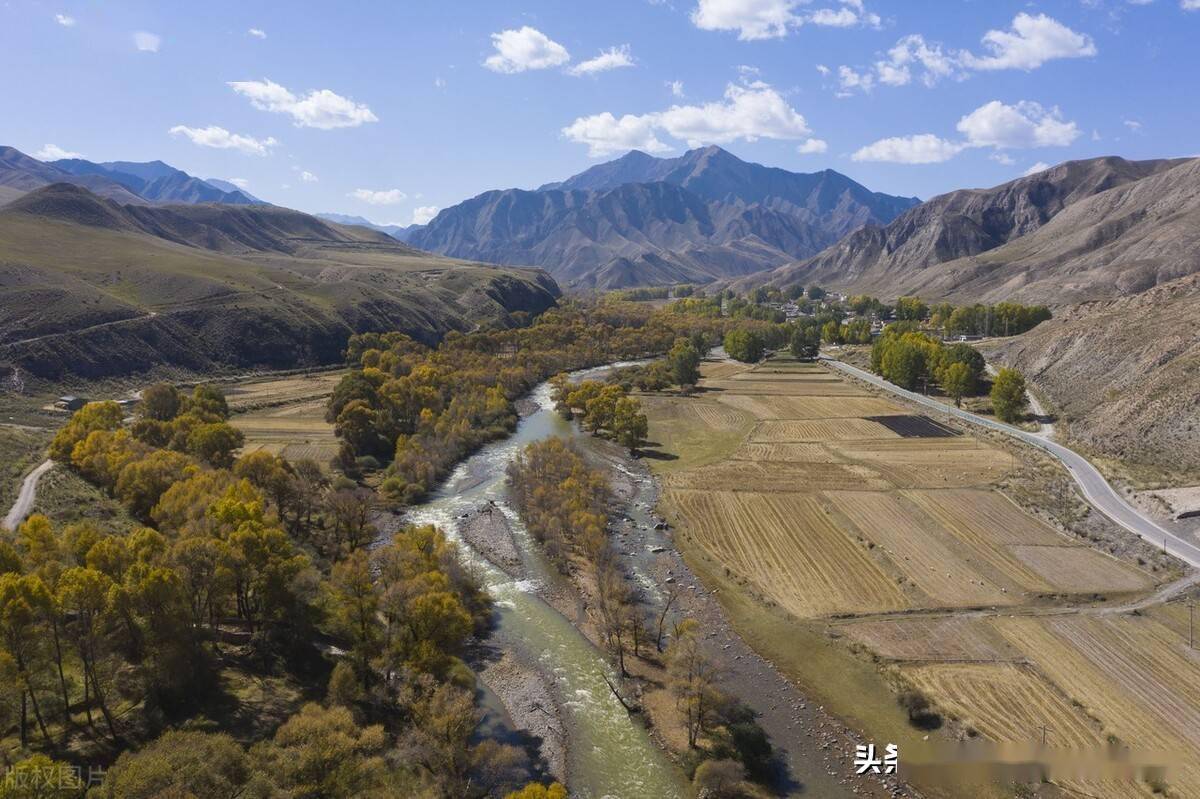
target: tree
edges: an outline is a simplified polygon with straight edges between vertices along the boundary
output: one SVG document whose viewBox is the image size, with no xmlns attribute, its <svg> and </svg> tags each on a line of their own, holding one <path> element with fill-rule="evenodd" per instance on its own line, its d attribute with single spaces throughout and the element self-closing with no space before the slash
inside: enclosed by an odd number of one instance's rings
<svg viewBox="0 0 1200 799">
<path fill-rule="evenodd" d="M 765 352 L 765 343 L 761 335 L 756 331 L 743 328 L 739 328 L 729 331 L 724 338 L 724 345 L 726 352 L 731 358 L 747 363 L 756 363 L 761 360 Z"/>
<path fill-rule="evenodd" d="M 373 578 L 367 553 L 360 549 L 333 567 L 330 581 L 336 603 L 336 622 L 340 631 L 350 640 L 358 678 L 365 687 L 371 678 L 370 662 L 380 651 L 382 633 L 378 614 L 379 606 L 379 594 Z"/>
<path fill-rule="evenodd" d="M 387 743 L 385 732 L 379 724 L 360 728 L 349 709 L 340 706 L 327 708 L 311 703 L 305 705 L 278 729 L 272 741 L 253 752 L 260 770 L 273 776 L 276 782 L 293 796 L 320 797 L 347 797 L 365 795 L 381 795 L 391 775 L 383 756 Z"/>
<path fill-rule="evenodd" d="M 228 468 L 233 465 L 234 453 L 244 444 L 244 437 L 242 432 L 226 422 L 215 422 L 197 426 L 187 436 L 187 452 L 216 468 Z"/>
<path fill-rule="evenodd" d="M 700 354 L 688 339 L 678 339 L 667 355 L 667 360 L 673 381 L 685 391 L 692 389 L 700 379 L 699 367 L 701 360 Z"/>
<path fill-rule="evenodd" d="M 928 313 L 928 305 L 917 297 L 901 297 L 897 300 L 895 308 L 896 316 L 899 320 L 919 321 L 924 320 Z"/>
<path fill-rule="evenodd" d="M 109 799 L 155 799 L 176 794 L 181 786 L 186 786 L 186 796 L 198 799 L 221 799 L 242 795 L 252 774 L 249 760 L 241 746 L 227 734 L 185 730 L 168 730 L 136 752 L 127 751 L 108 769 L 97 795 Z"/>
<path fill-rule="evenodd" d="M 75 446 L 92 432 L 98 430 L 114 431 L 120 427 L 124 414 L 120 406 L 114 401 L 90 402 L 73 415 L 69 422 L 57 433 L 50 446 L 49 453 L 52 459 L 60 461 L 68 461 Z"/>
<path fill-rule="evenodd" d="M 1012 423 L 1019 419 L 1024 412 L 1027 404 L 1026 388 L 1025 379 L 1019 371 L 1009 368 L 1002 368 L 994 379 L 990 395 L 994 412 L 998 418 L 1005 422 Z"/>
<path fill-rule="evenodd" d="M 830 320 L 823 325 L 821 329 L 821 337 L 824 342 L 830 344 L 839 344 L 843 343 L 843 337 L 841 328 L 836 321 Z"/>
<path fill-rule="evenodd" d="M 800 360 L 814 360 L 819 356 L 820 333 L 815 324 L 797 328 L 792 335 L 789 348 L 792 356 Z"/>
<path fill-rule="evenodd" d="M 182 398 L 174 386 L 164 383 L 151 385 L 142 391 L 140 404 L 138 408 L 139 414 L 145 419 L 163 422 L 169 421 L 177 416 L 182 405 Z"/>
<path fill-rule="evenodd" d="M 616 440 L 623 446 L 632 451 L 636 449 L 645 438 L 648 432 L 648 420 L 646 415 L 641 412 L 641 403 L 635 398 L 626 396 L 617 401 L 613 415 L 612 428 Z"/>
<path fill-rule="evenodd" d="M 186 414 L 192 414 L 208 422 L 219 421 L 227 419 L 229 415 L 229 408 L 224 394 L 217 388 L 211 385 L 197 385 L 190 396 L 184 398 L 182 402 L 182 412 Z"/>
<path fill-rule="evenodd" d="M 966 363 L 956 362 L 948 365 L 939 372 L 939 382 L 944 392 L 954 399 L 956 407 L 961 407 L 962 397 L 975 393 L 975 379 Z"/>
<path fill-rule="evenodd" d="M 808 298 L 816 302 L 822 300 L 827 296 L 827 292 L 823 289 L 817 286 L 808 287 L 807 294 Z"/>
<path fill-rule="evenodd" d="M 57 588 L 57 600 L 65 617 L 70 619 L 66 627 L 72 635 L 84 673 L 85 686 L 90 683 L 94 697 L 114 741 L 119 740 L 113 716 L 108 706 L 100 673 L 101 663 L 105 656 L 102 622 L 110 607 L 109 592 L 114 582 L 108 577 L 92 568 L 73 567 L 60 576 Z"/>
<path fill-rule="evenodd" d="M 131 462 L 122 469 L 116 482 L 115 493 L 129 508 L 132 513 L 140 518 L 149 518 L 150 512 L 163 494 L 175 484 L 185 479 L 189 470 L 196 468 L 185 455 L 170 450 L 156 450 L 142 459 Z"/>
<path fill-rule="evenodd" d="M 671 689 L 684 713 L 689 747 L 695 749 L 701 734 L 708 729 L 715 717 L 720 701 L 720 695 L 716 685 L 718 669 L 703 653 L 701 648 L 699 626 L 694 620 L 686 619 L 677 627 L 675 639 L 667 650 L 668 678 Z"/>
</svg>

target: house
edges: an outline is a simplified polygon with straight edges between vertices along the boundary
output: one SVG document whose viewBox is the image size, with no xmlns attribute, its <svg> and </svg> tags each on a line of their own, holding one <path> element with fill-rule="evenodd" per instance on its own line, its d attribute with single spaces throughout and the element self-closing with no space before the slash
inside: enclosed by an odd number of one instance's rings
<svg viewBox="0 0 1200 799">
<path fill-rule="evenodd" d="M 56 408 L 68 411 L 75 411 L 80 409 L 86 404 L 87 400 L 83 398 L 71 395 L 60 396 L 54 404 Z"/>
</svg>

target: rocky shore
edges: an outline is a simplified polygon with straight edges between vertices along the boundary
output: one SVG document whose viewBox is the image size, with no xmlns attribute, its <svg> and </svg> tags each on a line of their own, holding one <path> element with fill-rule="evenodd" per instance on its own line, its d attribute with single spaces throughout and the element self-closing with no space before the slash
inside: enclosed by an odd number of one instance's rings
<svg viewBox="0 0 1200 799">
<path fill-rule="evenodd" d="M 538 667 L 530 665 L 511 647 L 503 647 L 497 652 L 498 657 L 487 661 L 477 672 L 481 681 L 499 698 L 515 727 L 528 734 L 537 745 L 547 773 L 560 783 L 567 784 L 567 737 L 560 703 L 546 675 Z"/>
</svg>

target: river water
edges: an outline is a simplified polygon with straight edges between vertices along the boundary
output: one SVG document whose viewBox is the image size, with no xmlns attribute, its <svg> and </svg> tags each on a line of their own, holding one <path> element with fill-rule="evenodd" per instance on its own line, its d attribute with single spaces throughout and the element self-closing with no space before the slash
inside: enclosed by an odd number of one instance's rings
<svg viewBox="0 0 1200 799">
<path fill-rule="evenodd" d="M 492 634 L 519 645 L 526 653 L 539 659 L 563 700 L 568 744 L 568 785 L 572 796 L 587 799 L 680 799 L 691 794 L 677 769 L 654 742 L 639 720 L 630 716 L 612 695 L 603 677 L 615 680 L 614 671 L 604 655 L 565 618 L 538 596 L 538 587 L 562 579 L 544 557 L 507 499 L 505 468 L 527 444 L 555 436 L 571 438 L 585 435 L 554 412 L 549 385 L 542 383 L 531 395 L 537 411 L 521 419 L 513 436 L 486 446 L 459 466 L 427 503 L 411 508 L 406 514 L 407 523 L 436 524 L 458 543 L 464 556 L 478 572 L 498 607 L 498 629 Z M 457 535 L 457 519 L 490 501 L 494 502 L 510 522 L 528 579 L 515 580 L 489 563 Z"/>
</svg>

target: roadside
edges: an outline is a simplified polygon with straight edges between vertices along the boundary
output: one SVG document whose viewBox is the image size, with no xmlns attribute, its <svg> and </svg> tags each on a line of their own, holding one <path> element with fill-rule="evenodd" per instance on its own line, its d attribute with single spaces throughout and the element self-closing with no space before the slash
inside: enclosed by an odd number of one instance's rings
<svg viewBox="0 0 1200 799">
<path fill-rule="evenodd" d="M 833 368 L 911 401 L 961 420 L 1012 436 L 1042 449 L 1063 463 L 1090 504 L 1117 524 L 1155 546 L 1161 546 L 1165 551 L 1195 568 L 1200 568 L 1200 547 L 1180 536 L 1188 534 L 1183 528 L 1167 529 L 1167 524 L 1160 524 L 1125 500 L 1105 479 L 1098 469 L 1085 458 L 1069 448 L 1041 436 L 949 406 L 925 396 L 900 388 L 879 377 L 859 368 L 823 355 L 821 361 Z"/>
<path fill-rule="evenodd" d="M 36 499 L 38 481 L 54 466 L 53 460 L 47 459 L 38 466 L 25 477 L 14 503 L 4 520 L 4 529 L 15 530 L 28 515 Z"/>
</svg>

